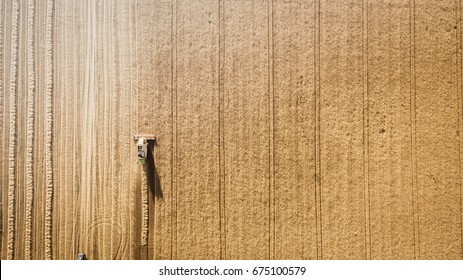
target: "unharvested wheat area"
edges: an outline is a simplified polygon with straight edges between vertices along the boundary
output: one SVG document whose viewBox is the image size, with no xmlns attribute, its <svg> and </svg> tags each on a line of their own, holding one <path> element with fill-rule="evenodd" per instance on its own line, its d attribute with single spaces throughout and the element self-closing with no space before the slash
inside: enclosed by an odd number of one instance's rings
<svg viewBox="0 0 463 280">
<path fill-rule="evenodd" d="M 119 0 L 0 0 L 0 201 L 1 259 L 75 259 L 80 252 L 90 259 L 463 259 L 462 160 L 463 125 L 462 0 Z M 132 136 L 141 133 L 155 134 L 157 140 L 150 142 L 145 164 L 137 164 L 137 145 Z"/>
</svg>

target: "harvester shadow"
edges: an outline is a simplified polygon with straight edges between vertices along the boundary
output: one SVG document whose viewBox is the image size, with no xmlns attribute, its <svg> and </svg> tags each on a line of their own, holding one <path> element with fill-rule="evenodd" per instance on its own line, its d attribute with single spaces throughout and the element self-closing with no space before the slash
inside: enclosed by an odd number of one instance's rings
<svg viewBox="0 0 463 280">
<path fill-rule="evenodd" d="M 154 201 L 157 197 L 159 199 L 163 199 L 163 193 L 162 191 L 160 179 L 157 170 L 153 154 L 154 147 L 156 146 L 156 142 L 151 140 L 148 146 L 148 151 L 146 159 L 146 170 L 147 182 L 152 195 Z"/>
</svg>

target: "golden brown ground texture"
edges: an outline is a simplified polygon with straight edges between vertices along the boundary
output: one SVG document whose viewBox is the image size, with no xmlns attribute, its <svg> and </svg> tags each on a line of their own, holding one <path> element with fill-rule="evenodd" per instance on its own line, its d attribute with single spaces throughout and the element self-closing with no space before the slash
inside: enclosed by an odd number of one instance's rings
<svg viewBox="0 0 463 280">
<path fill-rule="evenodd" d="M 91 259 L 463 259 L 462 162 L 463 129 L 462 0 L 105 0 L 0 0 L 0 126 L 1 259 L 73 259 L 82 251 Z M 132 135 L 139 133 L 155 133 L 145 165 L 137 164 L 137 148 Z"/>
</svg>

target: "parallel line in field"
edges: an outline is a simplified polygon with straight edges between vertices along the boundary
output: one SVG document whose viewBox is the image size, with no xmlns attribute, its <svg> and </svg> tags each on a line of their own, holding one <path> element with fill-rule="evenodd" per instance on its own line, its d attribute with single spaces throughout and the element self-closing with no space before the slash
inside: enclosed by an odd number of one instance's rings
<svg viewBox="0 0 463 280">
<path fill-rule="evenodd" d="M 45 101 L 46 110 L 45 133 L 45 144 L 46 190 L 45 224 L 45 259 L 52 259 L 52 227 L 53 219 L 52 215 L 53 207 L 53 194 L 54 190 L 53 173 L 52 143 L 53 141 L 53 50 L 53 32 L 54 10 L 54 0 L 47 0 L 46 33 L 45 39 L 46 55 L 46 65 L 45 82 L 46 86 Z"/>
<path fill-rule="evenodd" d="M 9 148 L 8 153 L 9 157 L 8 180 L 8 225 L 7 240 L 8 244 L 7 253 L 7 259 L 14 259 L 15 241 L 15 226 L 16 228 L 15 220 L 16 216 L 15 209 L 16 175 L 17 162 L 16 155 L 16 151 L 17 147 L 16 138 L 17 121 L 16 117 L 17 113 L 17 96 L 18 62 L 18 50 L 19 6 L 19 1 L 15 0 L 12 4 L 12 20 L 11 43 L 11 67 L 10 71 L 9 104 L 10 117 L 9 122 Z"/>
<path fill-rule="evenodd" d="M 27 195 L 26 200 L 25 243 L 25 259 L 31 259 L 32 231 L 32 223 L 33 213 L 32 213 L 34 194 L 34 164 L 33 160 L 34 152 L 34 134 L 35 112 L 35 86 L 36 88 L 35 79 L 35 54 L 34 50 L 35 22 L 34 24 L 35 16 L 35 0 L 28 0 L 27 25 L 27 86 L 28 90 L 27 97 L 27 137 L 26 141 L 27 145 L 26 152 L 26 173 Z"/>
<path fill-rule="evenodd" d="M 410 121 L 411 127 L 412 169 L 413 208 L 414 224 L 414 251 L 415 259 L 420 259 L 419 222 L 418 190 L 417 173 L 417 155 L 416 132 L 416 73 L 415 71 L 416 67 L 415 56 L 416 52 L 415 45 L 415 0 L 410 0 L 410 48 L 410 65 L 411 69 L 410 74 Z"/>
<path fill-rule="evenodd" d="M 80 178 L 77 166 L 79 159 L 79 131 L 79 123 L 78 112 L 79 108 L 78 101 L 78 89 L 77 82 L 73 89 L 73 102 L 74 100 L 73 109 L 73 136 L 72 173 L 72 184 L 73 206 L 72 210 L 73 214 L 72 241 L 73 239 L 73 258 L 79 253 L 80 243 L 80 235 L 76 232 L 81 218 L 78 212 L 80 208 L 81 202 L 79 195 L 80 190 L 79 187 Z M 72 38 L 72 43 L 75 48 L 73 52 L 73 75 L 76 79 L 80 78 L 77 71 L 79 65 L 77 62 L 78 55 L 80 48 L 80 42 L 76 42 L 76 35 L 73 31 Z M 76 27 L 76 8 L 77 10 L 76 2 L 77 0 L 73 0 L 73 21 L 72 26 Z"/>
<path fill-rule="evenodd" d="M 3 136 L 5 134 L 4 129 L 5 125 L 3 124 L 4 98 L 4 44 L 3 39 L 4 33 L 3 29 L 4 29 L 3 23 L 4 17 L 4 1 L 0 0 L 0 126 L 2 127 L 0 130 Z M 0 244 L 3 244 L 1 239 L 3 235 L 3 188 L 0 188 Z M 0 146 L 0 151 L 2 151 L 2 156 L 0 158 L 3 162 L 3 153 L 4 137 L 1 137 L 0 140 L 1 141 Z M 4 168 L 1 168 L 2 184 L 5 177 L 3 173 Z M 0 253 L 0 257 L 4 255 Z"/>
<path fill-rule="evenodd" d="M 172 100 L 171 104 L 172 120 L 172 144 L 171 167 L 171 185 L 172 187 L 171 208 L 173 212 L 172 219 L 172 238 L 171 236 L 172 246 L 171 259 L 177 259 L 177 213 L 178 215 L 177 206 L 177 167 L 177 39 L 177 19 L 178 9 L 177 0 L 172 0 L 172 18 L 171 41 L 172 50 L 171 54 L 172 66 L 172 79 L 171 83 L 172 91 Z"/>
<path fill-rule="evenodd" d="M 458 157 L 459 163 L 459 175 L 460 197 L 460 214 L 461 248 L 461 255 L 463 260 L 463 195 L 462 184 L 463 186 L 462 177 L 462 156 L 461 152 L 462 140 L 462 132 L 463 114 L 462 110 L 463 108 L 462 83 L 463 79 L 462 58 L 462 54 L 461 49 L 462 45 L 461 12 L 461 0 L 455 0 L 456 8 L 455 6 L 456 14 L 456 32 L 457 45 L 456 48 L 456 56 L 457 64 L 456 62 L 457 72 L 457 110 L 458 114 L 457 118 L 458 122 L 458 141 L 459 139 L 458 147 L 459 153 Z"/>
<path fill-rule="evenodd" d="M 363 149 L 364 171 L 364 200 L 365 222 L 365 259 L 371 259 L 371 246 L 370 205 L 369 173 L 369 106 L 368 83 L 368 0 L 363 0 L 362 7 L 362 47 L 363 69 Z"/>
<path fill-rule="evenodd" d="M 269 102 L 269 259 L 275 259 L 275 215 L 276 217 L 275 208 L 275 159 L 274 152 L 274 123 L 275 115 L 274 110 L 275 106 L 274 101 L 274 13 L 273 0 L 268 0 L 268 46 L 267 44 L 268 52 L 268 80 Z"/>
<path fill-rule="evenodd" d="M 315 7 L 314 12 L 315 27 L 314 30 L 314 72 L 315 112 L 315 152 L 315 191 L 316 221 L 317 259 L 323 259 L 322 233 L 322 216 L 321 179 L 320 137 L 320 93 L 321 89 L 320 82 L 320 35 L 321 31 L 320 22 L 320 0 L 314 2 Z"/>
<path fill-rule="evenodd" d="M 226 232 L 227 234 L 226 225 L 226 211 L 225 198 L 226 194 L 225 189 L 225 149 L 224 134 L 225 130 L 224 121 L 224 96 L 223 85 L 225 72 L 224 71 L 225 50 L 224 7 L 224 0 L 219 0 L 219 9 L 218 13 L 219 17 L 219 55 L 218 59 L 219 79 L 218 87 L 219 101 L 219 131 L 218 135 L 219 149 L 219 198 L 220 232 L 220 255 L 221 259 L 226 259 Z"/>
</svg>

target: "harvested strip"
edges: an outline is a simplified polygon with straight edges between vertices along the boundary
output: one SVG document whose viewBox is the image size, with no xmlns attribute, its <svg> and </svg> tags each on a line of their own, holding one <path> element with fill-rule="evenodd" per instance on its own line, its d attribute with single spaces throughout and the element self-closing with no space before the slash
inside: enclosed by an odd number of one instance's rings
<svg viewBox="0 0 463 280">
<path fill-rule="evenodd" d="M 52 223 L 53 183 L 52 147 L 53 114 L 53 104 L 52 100 L 53 96 L 53 24 L 54 4 L 54 0 L 48 0 L 47 5 L 46 30 L 46 92 L 45 97 L 46 103 L 45 114 L 46 112 L 45 132 L 46 130 L 45 139 L 45 157 L 46 179 L 46 198 L 45 221 L 45 259 L 52 259 Z"/>
<path fill-rule="evenodd" d="M 148 184 L 147 180 L 148 170 L 146 164 L 144 164 L 142 176 L 142 223 L 141 242 L 141 246 L 145 246 L 147 245 L 148 235 L 148 221 L 149 217 L 148 206 Z"/>
<path fill-rule="evenodd" d="M 14 258 L 14 251 L 15 241 L 14 237 L 15 231 L 15 195 L 16 179 L 15 175 L 16 171 L 16 127 L 17 123 L 16 118 L 16 100 L 18 65 L 18 36 L 19 14 L 19 2 L 17 1 L 13 1 L 12 12 L 12 22 L 11 45 L 11 60 L 10 83 L 10 110 L 9 143 L 9 150 L 8 191 L 8 227 L 7 238 L 8 242 L 7 257 L 10 260 Z"/>
<path fill-rule="evenodd" d="M 27 143 L 26 166 L 27 197 L 26 206 L 26 231 L 25 254 L 26 259 L 31 259 L 32 221 L 32 211 L 34 194 L 33 163 L 34 130 L 35 114 L 34 97 L 35 99 L 35 69 L 34 65 L 35 61 L 34 48 L 34 29 L 35 7 L 35 0 L 29 0 L 28 5 L 28 12 L 27 27 L 28 31 L 27 46 L 27 62 L 28 84 L 28 98 L 27 102 L 28 106 L 27 113 Z"/>
</svg>

